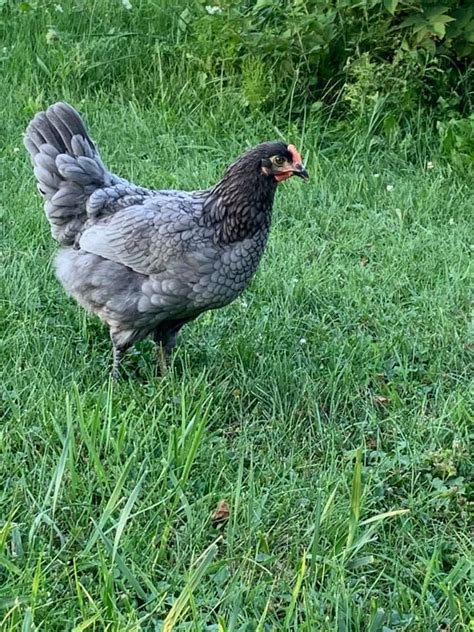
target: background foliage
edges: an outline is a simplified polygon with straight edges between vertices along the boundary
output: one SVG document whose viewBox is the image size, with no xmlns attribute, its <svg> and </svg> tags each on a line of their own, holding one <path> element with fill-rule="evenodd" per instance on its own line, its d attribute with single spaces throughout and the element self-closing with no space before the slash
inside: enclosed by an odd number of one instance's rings
<svg viewBox="0 0 474 632">
<path fill-rule="evenodd" d="M 472 111 L 474 88 L 474 4 L 460 0 L 448 0 L 442 5 L 435 0 L 190 0 L 103 0 L 94 3 L 83 0 L 21 0 L 0 0 L 2 48 L 1 63 L 6 71 L 21 65 L 26 69 L 21 85 L 47 100 L 51 95 L 89 91 L 118 91 L 147 103 L 165 100 L 202 103 L 211 108 L 224 100 L 240 110 L 259 110 L 275 118 L 304 119 L 309 115 L 335 119 L 342 130 L 370 126 L 386 140 L 400 143 L 399 132 L 406 129 L 408 121 L 421 117 L 424 128 L 437 134 L 440 152 L 456 166 L 469 169 L 474 162 L 474 121 Z M 45 83 L 52 94 L 44 94 Z"/>
<path fill-rule="evenodd" d="M 7 66 L 26 54 L 34 60 L 32 81 L 43 83 L 45 74 L 53 84 L 66 82 L 77 89 L 123 85 L 128 90 L 148 99 L 177 90 L 171 77 L 188 78 L 189 84 L 178 82 L 180 99 L 197 95 L 208 100 L 210 92 L 235 98 L 240 106 L 301 115 L 307 107 L 334 106 L 339 114 L 360 115 L 367 105 L 381 98 L 386 99 L 392 127 L 404 116 L 416 114 L 420 105 L 434 108 L 439 118 L 470 115 L 473 96 L 474 4 L 460 0 L 447 0 L 443 5 L 434 0 L 215 0 L 121 0 L 104 0 L 94 3 L 83 0 L 35 1 L 0 0 L 4 46 L 2 60 Z M 29 35 L 26 50 L 23 42 L 12 40 L 12 24 L 19 22 Z"/>
</svg>

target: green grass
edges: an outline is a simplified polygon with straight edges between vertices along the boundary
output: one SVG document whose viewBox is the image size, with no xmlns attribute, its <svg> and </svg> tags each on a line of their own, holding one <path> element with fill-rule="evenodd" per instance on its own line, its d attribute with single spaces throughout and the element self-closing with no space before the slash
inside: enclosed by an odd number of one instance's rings
<svg viewBox="0 0 474 632">
<path fill-rule="evenodd" d="M 472 469 L 473 388 L 472 333 L 469 338 L 469 301 L 472 290 L 473 181 L 437 160 L 435 146 L 423 141 L 421 129 L 414 128 L 408 142 L 384 146 L 373 130 L 344 137 L 310 116 L 304 126 L 274 122 L 231 106 L 233 99 L 193 104 L 158 99 L 145 103 L 121 90 L 81 92 L 65 84 L 43 82 L 33 72 L 34 59 L 27 54 L 23 65 L 7 65 L 10 82 L 0 96 L 2 124 L 2 371 L 3 419 L 0 426 L 0 630 L 110 630 L 331 631 L 468 630 L 472 624 L 472 545 L 469 528 L 469 486 Z M 279 188 L 270 245 L 250 289 L 230 307 L 204 316 L 184 330 L 171 372 L 162 380 L 155 379 L 153 345 L 145 340 L 125 361 L 131 377 L 115 385 L 109 381 L 111 353 L 107 331 L 67 298 L 54 277 L 51 262 L 55 250 L 20 138 L 32 112 L 63 96 L 81 109 L 110 169 L 148 186 L 194 188 L 213 183 L 228 162 L 250 144 L 282 135 L 301 147 L 312 177 L 309 185 L 292 181 Z M 212 514 L 221 499 L 227 499 L 231 515 L 225 524 L 213 524 Z"/>
</svg>

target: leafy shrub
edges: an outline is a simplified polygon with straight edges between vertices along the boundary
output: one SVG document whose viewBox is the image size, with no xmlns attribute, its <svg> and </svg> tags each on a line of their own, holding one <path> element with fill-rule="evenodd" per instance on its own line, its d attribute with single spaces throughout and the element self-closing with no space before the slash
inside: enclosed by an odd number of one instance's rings
<svg viewBox="0 0 474 632">
<path fill-rule="evenodd" d="M 192 42 L 194 59 L 199 61 L 204 69 L 224 69 L 227 76 L 242 74 L 248 58 L 260 60 L 274 90 L 271 101 L 279 103 L 286 108 L 290 101 L 296 109 L 316 100 L 334 101 L 348 85 L 359 84 L 356 90 L 369 97 L 391 92 L 398 104 L 401 96 L 404 110 L 415 111 L 421 99 L 433 106 L 437 97 L 448 88 L 455 90 L 471 60 L 474 49 L 474 6 L 462 6 L 462 2 L 454 0 L 441 7 L 428 0 L 409 0 L 405 2 L 394 0 L 336 0 L 283 0 L 277 3 L 272 0 L 243 1 L 239 0 L 219 0 L 214 7 L 201 2 L 188 12 L 186 27 L 188 42 Z M 461 90 L 458 107 L 466 109 L 469 95 Z M 262 94 L 262 103 L 268 100 L 268 94 Z"/>
<path fill-rule="evenodd" d="M 437 126 L 440 137 L 441 153 L 450 160 L 453 165 L 461 169 L 474 169 L 474 114 L 464 119 L 457 118 L 453 118 L 446 121 L 438 121 Z"/>
</svg>

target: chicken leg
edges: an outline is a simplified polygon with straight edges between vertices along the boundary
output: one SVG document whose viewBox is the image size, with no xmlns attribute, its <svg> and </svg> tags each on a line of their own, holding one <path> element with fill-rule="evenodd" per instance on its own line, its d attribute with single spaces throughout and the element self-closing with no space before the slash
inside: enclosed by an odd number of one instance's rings
<svg viewBox="0 0 474 632">
<path fill-rule="evenodd" d="M 129 344 L 125 345 L 120 345 L 112 333 L 111 335 L 113 348 L 113 362 L 111 374 L 113 381 L 119 381 L 121 377 L 121 365 L 123 357 L 125 353 L 130 346 Z"/>
<path fill-rule="evenodd" d="M 124 350 L 114 344 L 113 345 L 113 363 L 112 370 L 111 374 L 114 381 L 118 381 L 120 378 L 120 367 L 123 354 Z"/>
<path fill-rule="evenodd" d="M 159 328 L 155 329 L 153 333 L 153 338 L 156 345 L 157 369 L 158 375 L 162 376 L 166 373 L 168 361 L 174 348 L 176 345 L 179 331 L 183 325 L 191 319 L 181 319 L 183 320 L 171 321 L 166 323 L 162 323 Z"/>
<path fill-rule="evenodd" d="M 120 380 L 121 373 L 120 369 L 123 356 L 129 347 L 138 339 L 142 338 L 139 331 L 111 329 L 110 331 L 110 335 L 113 347 L 113 365 L 111 374 L 114 381 Z"/>
</svg>

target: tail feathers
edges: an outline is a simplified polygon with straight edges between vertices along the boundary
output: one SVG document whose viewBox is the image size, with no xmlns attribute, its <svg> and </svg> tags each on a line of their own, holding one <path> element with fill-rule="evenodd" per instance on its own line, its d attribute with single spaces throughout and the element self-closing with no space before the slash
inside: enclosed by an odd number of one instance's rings
<svg viewBox="0 0 474 632">
<path fill-rule="evenodd" d="M 72 245 L 87 219 L 86 206 L 87 200 L 96 189 L 109 186 L 118 179 L 107 171 L 92 141 L 88 135 L 80 115 L 68 104 L 60 102 L 49 107 L 47 111 L 38 113 L 27 127 L 24 142 L 32 161 L 39 191 L 45 199 L 45 211 L 52 230 L 53 237 L 63 245 Z"/>
<path fill-rule="evenodd" d="M 76 110 L 66 103 L 58 102 L 48 108 L 47 112 L 40 112 L 36 115 L 27 128 L 25 144 L 32 155 L 38 153 L 40 146 L 44 144 L 48 144 L 58 149 L 58 153 L 73 153 L 72 138 L 77 135 L 83 138 L 88 147 L 90 152 L 89 157 L 97 154 L 94 144 L 88 135 L 82 119 Z"/>
</svg>

